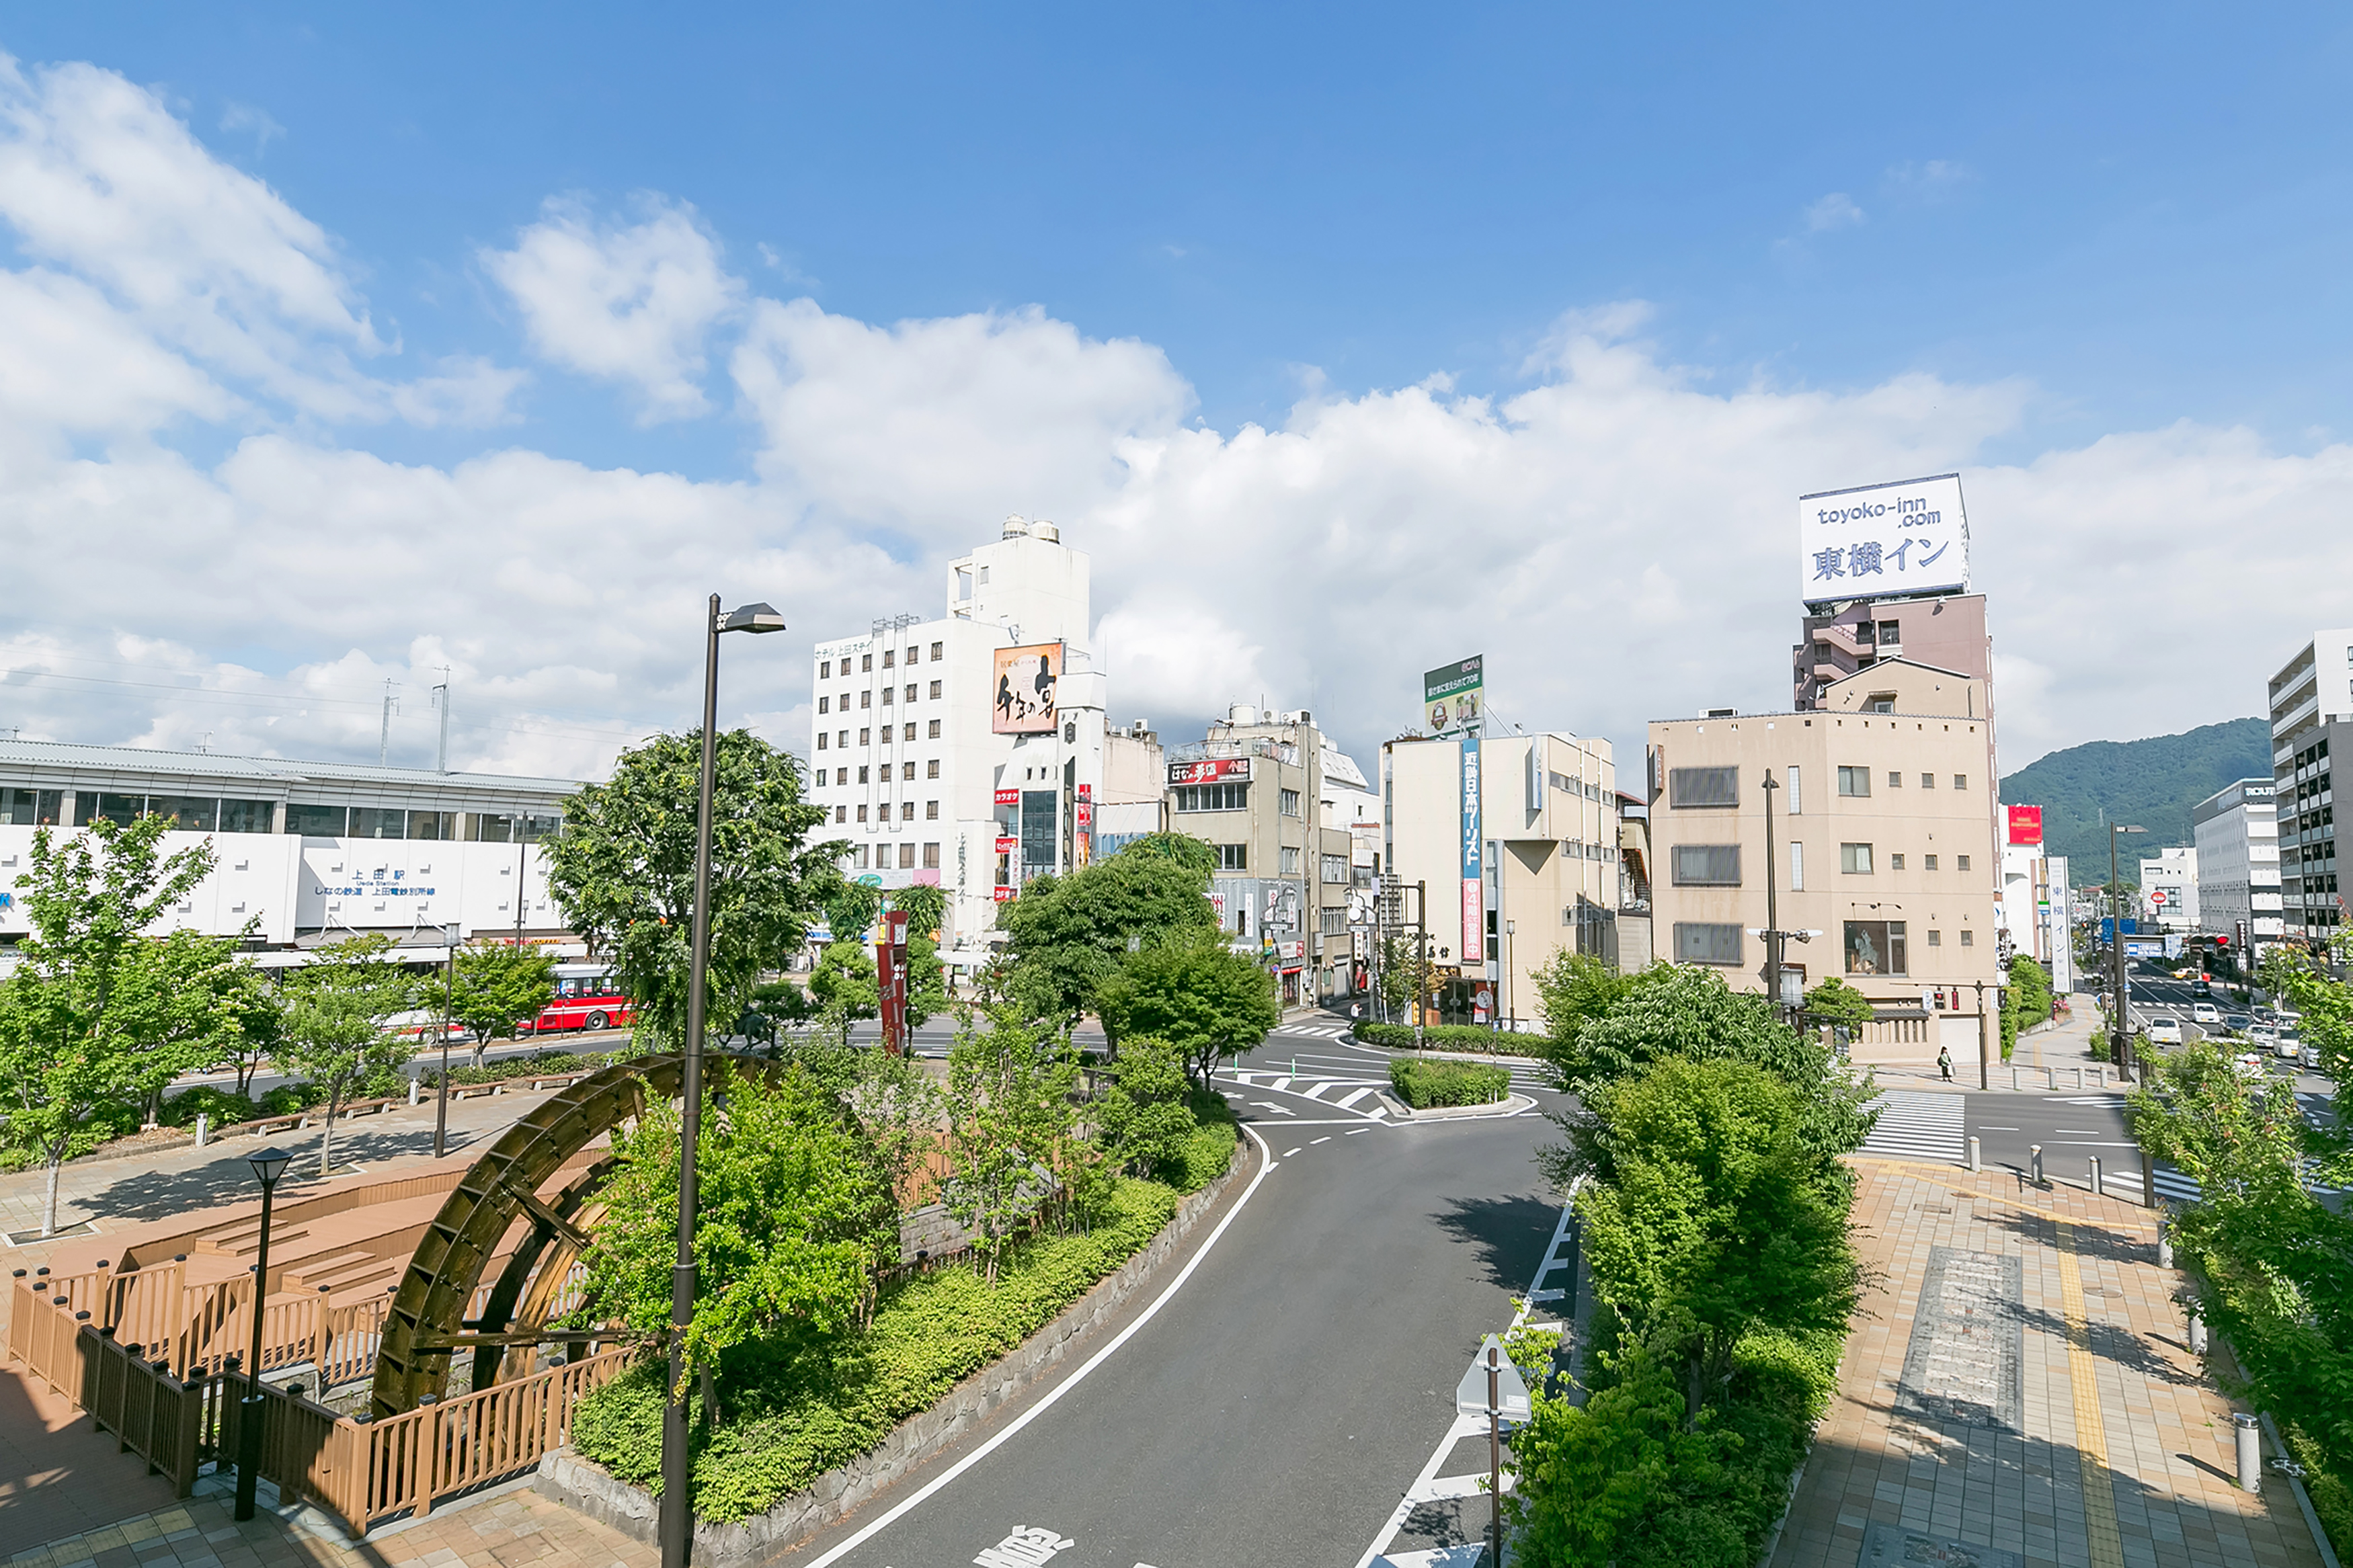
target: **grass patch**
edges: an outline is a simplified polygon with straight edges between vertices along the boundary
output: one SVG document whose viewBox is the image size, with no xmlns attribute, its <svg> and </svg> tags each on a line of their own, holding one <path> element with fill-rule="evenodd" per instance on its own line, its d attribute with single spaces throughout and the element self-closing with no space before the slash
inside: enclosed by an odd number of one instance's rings
<svg viewBox="0 0 2353 1568">
<path fill-rule="evenodd" d="M 1505 1066 L 1406 1058 L 1391 1060 L 1389 1070 L 1392 1085 L 1399 1098 L 1415 1110 L 1493 1103 L 1505 1098 L 1510 1091 L 1510 1071 Z"/>
<path fill-rule="evenodd" d="M 1424 1026 L 1421 1043 L 1425 1048 L 1543 1058 L 1552 1047 L 1548 1036 L 1458 1025 Z M 1358 1041 L 1387 1049 L 1416 1049 L 1415 1031 L 1410 1025 L 1359 1023 L 1352 1029 Z"/>
<path fill-rule="evenodd" d="M 699 1516 L 721 1523 L 751 1518 L 875 1446 L 901 1423 L 934 1405 L 960 1381 L 1004 1356 L 1153 1240 L 1175 1215 L 1180 1190 L 1167 1182 L 1120 1179 L 1092 1229 L 1080 1235 L 1034 1237 L 1008 1248 L 993 1288 L 970 1268 L 950 1268 L 915 1277 L 886 1290 L 865 1332 L 772 1339 L 728 1354 L 721 1373 L 722 1418 L 714 1429 L 697 1414 L 692 1430 L 694 1501 Z M 574 1441 L 578 1451 L 625 1480 L 659 1493 L 662 1365 L 650 1360 L 585 1398 L 575 1418 Z M 1229 1113 L 1214 1117 L 1206 1107 L 1178 1175 L 1193 1190 L 1213 1179 L 1232 1157 L 1238 1135 Z"/>
</svg>

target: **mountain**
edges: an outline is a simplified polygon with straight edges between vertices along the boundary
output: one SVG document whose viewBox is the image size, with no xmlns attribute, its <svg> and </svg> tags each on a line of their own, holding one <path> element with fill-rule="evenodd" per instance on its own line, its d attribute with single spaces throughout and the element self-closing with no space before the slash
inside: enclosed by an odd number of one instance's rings
<svg viewBox="0 0 2353 1568">
<path fill-rule="evenodd" d="M 2238 779 L 2271 777 L 2270 736 L 2265 720 L 2248 718 L 2200 727 L 2188 732 L 2126 742 L 2094 742 L 2052 752 L 2002 780 L 2001 798 L 2005 805 L 2042 805 L 2046 850 L 2069 857 L 2070 881 L 2079 887 L 2100 885 L 2107 876 L 2108 856 L 2104 820 L 2142 825 L 2148 832 L 2117 841 L 2120 879 L 2137 883 L 2140 852 L 2195 843 L 2190 813 L 2200 802 Z"/>
</svg>

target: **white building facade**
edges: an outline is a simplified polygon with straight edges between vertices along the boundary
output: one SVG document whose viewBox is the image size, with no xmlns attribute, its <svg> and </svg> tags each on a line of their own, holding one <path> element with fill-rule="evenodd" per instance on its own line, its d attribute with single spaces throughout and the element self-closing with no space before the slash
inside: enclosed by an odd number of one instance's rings
<svg viewBox="0 0 2353 1568">
<path fill-rule="evenodd" d="M 2205 930 L 2260 952 L 2285 933 L 2274 781 L 2268 778 L 2237 780 L 2193 808 L 2199 910 Z"/>
<path fill-rule="evenodd" d="M 2192 847 L 2173 847 L 2160 850 L 2156 857 L 2143 858 L 2140 863 L 2140 892 L 2149 918 L 2160 931 L 2191 933 L 2200 931 L 2200 870 L 2198 851 Z"/>
</svg>

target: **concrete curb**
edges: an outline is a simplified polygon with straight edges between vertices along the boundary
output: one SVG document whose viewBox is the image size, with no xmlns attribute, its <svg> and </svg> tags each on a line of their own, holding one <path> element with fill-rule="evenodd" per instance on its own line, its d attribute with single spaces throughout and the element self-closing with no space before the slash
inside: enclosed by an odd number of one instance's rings
<svg viewBox="0 0 2353 1568">
<path fill-rule="evenodd" d="M 842 1518 L 966 1436 L 1079 1348 L 1088 1332 L 1128 1302 L 1222 1200 L 1255 1155 L 1255 1145 L 1244 1138 L 1225 1173 L 1181 1202 L 1173 1219 L 1154 1240 L 1019 1346 L 960 1384 L 930 1409 L 902 1422 L 873 1447 L 752 1519 L 723 1524 L 696 1520 L 692 1557 L 706 1568 L 748 1568 L 771 1560 Z M 543 1457 L 533 1489 L 644 1543 L 656 1542 L 659 1507 L 649 1492 L 615 1477 L 566 1447 Z"/>
<path fill-rule="evenodd" d="M 1427 1121 L 1500 1118 L 1516 1115 L 1535 1106 L 1532 1097 L 1514 1092 L 1502 1101 L 1468 1106 L 1433 1108 L 1417 1110 L 1403 1105 L 1384 1092 L 1380 1097 L 1384 1104 L 1391 1107 L 1392 1119 L 1400 1124 Z"/>
</svg>

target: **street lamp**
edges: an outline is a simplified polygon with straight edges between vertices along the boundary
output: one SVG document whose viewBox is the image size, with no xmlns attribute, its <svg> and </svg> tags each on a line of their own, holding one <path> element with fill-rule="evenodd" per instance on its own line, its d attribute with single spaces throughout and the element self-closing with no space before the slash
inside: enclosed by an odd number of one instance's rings
<svg viewBox="0 0 2353 1568">
<path fill-rule="evenodd" d="M 439 1026 L 440 1063 L 434 1146 L 436 1159 L 445 1156 L 447 1115 L 449 1099 L 449 1049 L 450 1009 L 454 986 L 454 965 L 455 947 L 461 935 L 462 928 L 444 926 L 441 930 L 445 949 L 445 975 Z"/>
<path fill-rule="evenodd" d="M 683 1103 L 679 1195 L 679 1226 L 674 1272 L 668 1386 L 662 1431 L 662 1493 L 659 1527 L 662 1568 L 687 1568 L 692 1535 L 688 1407 L 684 1392 L 686 1337 L 690 1329 L 697 1286 L 693 1247 L 696 1223 L 697 1172 L 708 952 L 710 868 L 715 770 L 716 694 L 720 634 L 737 630 L 756 635 L 786 630 L 784 617 L 766 603 L 756 603 L 723 614 L 719 595 L 709 597 L 705 619 L 706 661 L 698 797 L 689 994 L 681 1086 Z"/>
<path fill-rule="evenodd" d="M 2111 824 L 2109 835 L 2111 855 L 2112 952 L 2115 1009 L 2111 1021 L 2111 1063 L 2128 1070 L 2128 1005 L 2123 942 L 2123 904 L 2118 877 L 2116 839 L 2118 835 L 2146 833 L 2145 826 Z"/>
<path fill-rule="evenodd" d="M 248 1364 L 248 1391 L 240 1413 L 238 1449 L 238 1476 L 234 1511 L 236 1521 L 248 1521 L 255 1517 L 264 1414 L 262 1389 L 263 1324 L 272 1198 L 275 1186 L 293 1159 L 293 1154 L 272 1146 L 248 1156 L 248 1163 L 263 1191 L 251 1314 L 250 1358 Z"/>
</svg>

